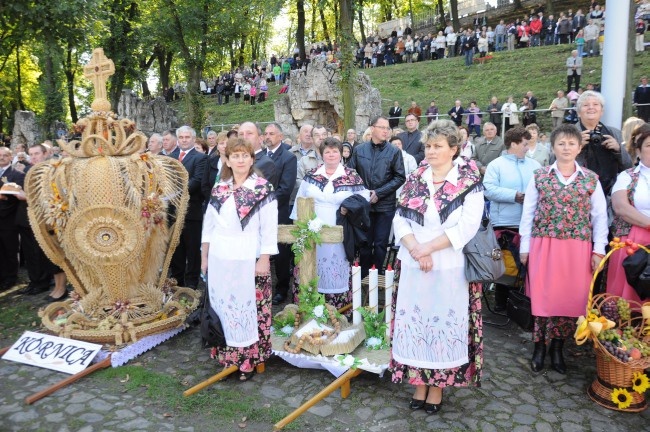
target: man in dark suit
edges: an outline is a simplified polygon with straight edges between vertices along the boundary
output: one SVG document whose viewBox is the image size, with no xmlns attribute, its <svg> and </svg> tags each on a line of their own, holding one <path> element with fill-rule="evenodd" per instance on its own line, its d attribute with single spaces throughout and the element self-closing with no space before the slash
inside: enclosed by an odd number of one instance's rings
<svg viewBox="0 0 650 432">
<path fill-rule="evenodd" d="M 402 109 L 399 105 L 399 101 L 394 101 L 394 106 L 390 108 L 389 113 L 389 126 L 393 129 L 399 126 L 400 117 L 402 116 Z"/>
<path fill-rule="evenodd" d="M 451 120 L 459 127 L 461 126 L 463 119 L 463 115 L 465 111 L 461 105 L 461 101 L 460 100 L 456 100 L 455 102 L 455 106 L 448 111 L 448 115 L 450 116 L 450 120 Z"/>
<path fill-rule="evenodd" d="M 646 122 L 648 122 L 650 118 L 650 87 L 648 87 L 648 80 L 646 76 L 641 77 L 641 84 L 635 89 L 634 96 L 633 100 L 636 107 L 637 107 L 638 117 L 642 119 Z"/>
<path fill-rule="evenodd" d="M 407 131 L 398 134 L 398 136 L 402 142 L 402 150 L 413 156 L 418 164 L 424 159 L 424 145 L 421 141 L 421 133 L 418 128 L 419 126 L 419 118 L 414 114 L 408 114 L 405 119 Z"/>
<path fill-rule="evenodd" d="M 284 136 L 280 124 L 272 123 L 265 128 L 264 141 L 267 148 L 267 154 L 275 164 L 278 179 L 278 184 L 275 190 L 275 194 L 278 205 L 278 224 L 291 224 L 290 213 L 290 198 L 296 182 L 297 172 L 297 158 L 282 142 Z M 275 256 L 275 270 L 277 277 L 276 293 L 272 300 L 272 304 L 280 304 L 287 298 L 290 280 L 290 265 L 292 257 L 290 245 L 286 244 L 278 244 L 279 254 Z"/>
<path fill-rule="evenodd" d="M 19 201 L 15 196 L 0 194 L 0 290 L 6 290 L 16 285 L 19 265 L 18 258 L 18 248 L 19 244 L 18 233 L 15 222 Z M 25 175 L 12 167 L 13 156 L 11 150 L 6 147 L 0 147 L 0 188 L 6 183 L 16 183 L 22 187 L 24 183 L 24 179 Z"/>
<path fill-rule="evenodd" d="M 196 289 L 198 284 L 200 269 L 200 258 L 201 234 L 203 214 L 203 196 L 201 188 L 203 176 L 207 161 L 207 155 L 197 152 L 194 148 L 196 136 L 195 130 L 188 126 L 181 126 L 176 132 L 178 147 L 169 155 L 180 161 L 188 172 L 188 188 L 190 197 L 184 225 L 178 245 L 172 257 L 170 268 L 171 276 L 178 281 L 178 285 Z"/>
<path fill-rule="evenodd" d="M 243 138 L 249 142 L 252 145 L 255 152 L 255 162 L 254 166 L 258 171 L 262 173 L 263 177 L 267 180 L 277 189 L 278 185 L 278 176 L 275 164 L 262 148 L 263 137 L 260 127 L 252 122 L 243 122 L 238 129 L 238 137 Z"/>
<path fill-rule="evenodd" d="M 208 156 L 212 156 L 214 154 L 218 154 L 217 145 L 217 132 L 210 130 L 207 134 L 207 140 L 208 150 L 207 154 Z"/>
</svg>

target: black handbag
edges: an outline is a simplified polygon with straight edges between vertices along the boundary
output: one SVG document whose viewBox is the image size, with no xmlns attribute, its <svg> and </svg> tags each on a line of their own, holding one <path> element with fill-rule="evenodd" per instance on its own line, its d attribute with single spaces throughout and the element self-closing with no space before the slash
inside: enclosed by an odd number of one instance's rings
<svg viewBox="0 0 650 432">
<path fill-rule="evenodd" d="M 505 272 L 505 266 L 502 257 L 501 249 L 496 238 L 493 228 L 486 211 L 484 211 L 483 217 L 478 231 L 474 237 L 464 246 L 463 251 L 465 258 L 465 273 L 466 279 L 470 282 L 488 283 L 498 280 Z"/>
<path fill-rule="evenodd" d="M 532 315 L 531 302 L 530 298 L 524 293 L 525 287 L 524 282 L 527 270 L 526 266 L 520 264 L 520 268 L 518 278 L 519 283 L 517 285 L 521 288 L 510 290 L 509 292 L 506 307 L 506 313 L 508 317 L 526 331 L 532 331 L 534 323 L 534 319 Z"/>
<path fill-rule="evenodd" d="M 200 332 L 202 341 L 203 348 L 210 347 L 226 347 L 226 341 L 222 324 L 219 317 L 210 305 L 210 302 L 207 284 L 203 294 L 203 308 L 201 312 Z"/>
<path fill-rule="evenodd" d="M 625 258 L 622 263 L 628 284 L 633 287 L 641 299 L 644 299 L 650 297 L 650 255 L 643 249 L 639 248 L 635 253 Z M 650 245 L 645 246 L 650 248 Z"/>
</svg>

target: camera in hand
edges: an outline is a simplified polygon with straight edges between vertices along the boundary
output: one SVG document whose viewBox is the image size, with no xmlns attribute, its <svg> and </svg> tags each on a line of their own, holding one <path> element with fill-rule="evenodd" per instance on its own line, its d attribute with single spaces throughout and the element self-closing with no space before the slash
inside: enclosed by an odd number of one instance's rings
<svg viewBox="0 0 650 432">
<path fill-rule="evenodd" d="M 595 145 L 602 145 L 602 144 L 605 139 L 602 133 L 598 127 L 597 129 L 590 132 L 589 137 L 589 142 Z"/>
</svg>

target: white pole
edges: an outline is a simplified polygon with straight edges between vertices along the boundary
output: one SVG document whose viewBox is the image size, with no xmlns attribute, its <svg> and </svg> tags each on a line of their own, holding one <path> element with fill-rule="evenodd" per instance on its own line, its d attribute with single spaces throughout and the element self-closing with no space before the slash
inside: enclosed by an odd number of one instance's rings
<svg viewBox="0 0 650 432">
<path fill-rule="evenodd" d="M 387 326 L 386 333 L 386 341 L 390 336 L 391 312 L 392 300 L 394 284 L 394 271 L 389 265 L 385 272 L 385 303 L 384 307 L 385 313 L 385 318 Z"/>
<path fill-rule="evenodd" d="M 378 271 L 373 264 L 373 267 L 369 271 L 369 306 L 374 313 L 378 313 Z"/>
<path fill-rule="evenodd" d="M 626 73 L 628 40 L 629 16 L 630 0 L 606 0 L 607 17 L 605 27 L 605 33 L 602 66 L 602 93 L 606 102 L 605 110 L 602 120 L 603 124 L 620 129 L 622 124 L 623 102 L 626 92 Z"/>
<path fill-rule="evenodd" d="M 356 263 L 351 267 L 352 275 L 353 304 L 353 324 L 361 324 L 361 315 L 357 309 L 362 306 L 361 279 L 361 267 Z"/>
</svg>

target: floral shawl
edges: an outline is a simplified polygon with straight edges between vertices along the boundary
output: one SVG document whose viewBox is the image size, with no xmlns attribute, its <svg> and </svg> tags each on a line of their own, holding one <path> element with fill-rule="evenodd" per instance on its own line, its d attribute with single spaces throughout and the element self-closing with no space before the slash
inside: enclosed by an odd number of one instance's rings
<svg viewBox="0 0 650 432">
<path fill-rule="evenodd" d="M 470 192 L 484 190 L 479 171 L 474 162 L 464 157 L 459 157 L 454 162 L 458 170 L 458 181 L 456 185 L 446 180 L 442 186 L 433 194 L 434 203 L 439 214 L 441 223 L 444 223 L 449 215 L 463 204 L 464 198 Z M 424 160 L 417 169 L 410 174 L 398 199 L 397 210 L 398 214 L 421 225 L 424 223 L 424 214 L 426 213 L 431 195 L 427 182 L 423 175 L 430 165 Z"/>
<path fill-rule="evenodd" d="M 221 207 L 231 195 L 233 195 L 238 216 L 243 230 L 249 222 L 250 218 L 254 215 L 266 204 L 275 200 L 275 195 L 272 184 L 263 178 L 254 174 L 246 180 L 242 186 L 233 191 L 233 180 L 223 181 L 217 183 L 214 187 L 211 192 L 210 204 L 219 212 Z M 251 185 L 250 179 L 253 181 Z"/>
<path fill-rule="evenodd" d="M 332 183 L 335 193 L 341 191 L 349 191 L 356 192 L 365 189 L 365 185 L 362 179 L 356 171 L 350 168 L 344 167 L 344 174 L 334 179 Z M 313 169 L 306 173 L 303 180 L 317 187 L 322 191 L 329 181 L 327 177 L 322 174 L 316 174 L 320 167 Z"/>
</svg>

